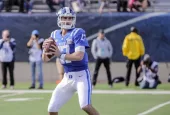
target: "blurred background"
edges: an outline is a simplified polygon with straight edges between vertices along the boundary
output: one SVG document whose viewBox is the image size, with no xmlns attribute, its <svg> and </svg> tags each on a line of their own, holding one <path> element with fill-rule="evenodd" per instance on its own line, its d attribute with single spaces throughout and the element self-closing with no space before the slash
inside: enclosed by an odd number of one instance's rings
<svg viewBox="0 0 170 115">
<path fill-rule="evenodd" d="M 170 0 L 1 0 L 0 27 L 1 32 L 5 29 L 10 30 L 12 39 L 13 37 L 16 40 L 15 67 L 14 71 L 16 84 L 19 82 L 27 82 L 31 81 L 31 74 L 30 70 L 28 49 L 26 45 L 30 38 L 31 32 L 35 29 L 39 31 L 40 37 L 45 39 L 48 38 L 53 30 L 58 29 L 57 22 L 56 11 L 65 6 L 72 7 L 77 13 L 77 19 L 76 26 L 83 28 L 86 32 L 86 36 L 89 42 L 90 46 L 92 42 L 97 36 L 98 30 L 102 28 L 105 32 L 105 36 L 109 39 L 111 43 L 113 48 L 113 52 L 111 58 L 111 68 L 112 78 L 119 76 L 126 76 L 126 64 L 127 58 L 123 56 L 122 51 L 122 47 L 123 41 L 125 37 L 130 31 L 130 27 L 134 26 L 138 29 L 141 36 L 143 40 L 145 47 L 145 53 L 147 53 L 151 56 L 153 60 L 160 63 L 159 72 L 160 78 L 162 82 L 166 83 L 170 72 L 168 64 L 170 60 L 170 37 L 169 28 L 170 22 L 167 20 L 170 20 L 170 14 L 168 13 L 170 4 Z M 54 61 L 53 59 L 52 62 L 43 64 L 44 82 L 53 82 L 58 79 L 57 72 Z M 103 65 L 99 72 L 99 77 L 98 82 L 106 82 L 107 80 L 104 70 Z M 95 61 L 91 53 L 91 51 L 89 48 L 88 52 L 90 64 L 89 65 L 92 75 Z M 132 82 L 135 74 L 135 70 L 132 73 Z M 1 75 L 0 79 L 2 79 Z"/>
<path fill-rule="evenodd" d="M 169 107 L 170 73 L 170 12 L 170 0 L 0 0 L 0 30 L 1 34 L 0 45 L 0 52 L 3 47 L 4 41 L 7 41 L 12 50 L 13 59 L 8 64 L 4 64 L 3 60 L 1 60 L 0 79 L 2 90 L 0 90 L 0 106 L 2 103 L 0 114 L 7 115 L 13 114 L 16 115 L 41 115 L 46 115 L 47 105 L 51 95 L 52 91 L 61 80 L 56 67 L 56 60 L 54 59 L 47 63 L 38 63 L 37 68 L 34 63 L 30 63 L 30 59 L 31 51 L 35 52 L 35 58 L 38 54 L 34 48 L 30 51 L 30 46 L 28 42 L 31 41 L 35 43 L 41 51 L 40 45 L 42 45 L 44 39 L 47 39 L 54 30 L 58 29 L 56 12 L 61 8 L 67 6 L 72 8 L 77 14 L 76 27 L 83 28 L 86 32 L 86 37 L 89 43 L 90 47 L 87 51 L 89 59 L 89 69 L 91 73 L 91 78 L 93 79 L 95 72 L 95 66 L 96 62 L 91 51 L 93 40 L 99 37 L 99 29 L 103 32 L 105 37 L 110 43 L 112 48 L 109 63 L 111 80 L 113 83 L 111 87 L 107 85 L 108 81 L 107 74 L 109 71 L 102 64 L 98 74 L 97 84 L 94 89 L 93 101 L 95 106 L 99 111 L 103 115 L 169 115 L 170 111 Z M 152 79 L 159 81 L 157 89 L 153 91 L 140 89 L 139 84 L 135 84 L 136 76 L 135 66 L 133 64 L 128 87 L 125 81 L 128 75 L 129 61 L 128 57 L 123 55 L 123 44 L 127 35 L 133 33 L 131 27 L 135 27 L 138 31 L 137 34 L 140 35 L 144 45 L 144 54 L 141 54 L 139 65 L 142 63 L 145 54 L 149 54 L 151 60 L 158 63 L 158 72 Z M 71 100 L 60 112 L 64 115 L 68 115 L 68 110 L 70 115 L 84 115 L 84 113 L 78 109 L 77 97 L 74 96 Z M 144 78 L 142 72 L 137 82 L 140 82 Z M 152 109 L 148 112 L 147 110 L 155 106 L 158 105 L 157 109 Z M 33 68 L 41 69 L 42 66 L 42 71 L 34 71 Z M 31 83 L 33 86 L 33 80 L 36 84 L 35 87 L 30 87 Z M 26 90 L 29 89 L 44 89 L 46 90 Z M 156 69 L 150 65 L 148 69 Z M 4 82 L 3 78 L 4 76 L 8 77 Z M 35 73 L 35 81 L 33 79 L 33 73 Z M 162 106 L 167 105 L 165 108 L 159 109 Z M 9 68 L 10 72 L 3 68 Z M 0 59 L 3 57 L 1 52 Z M 12 76 L 8 73 L 13 72 Z M 18 103 L 9 103 L 13 101 Z M 28 101 L 23 103 L 19 101 Z M 9 34 L 6 30 L 10 30 Z M 3 74 L 5 70 L 7 74 Z M 160 107 L 160 103 L 164 103 Z M 4 50 L 7 51 L 8 47 Z M 106 47 L 107 45 L 102 46 Z"/>
</svg>

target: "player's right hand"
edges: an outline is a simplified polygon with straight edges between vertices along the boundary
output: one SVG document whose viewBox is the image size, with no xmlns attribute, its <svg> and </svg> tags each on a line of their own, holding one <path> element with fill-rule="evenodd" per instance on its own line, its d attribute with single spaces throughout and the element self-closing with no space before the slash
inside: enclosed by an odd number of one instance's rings
<svg viewBox="0 0 170 115">
<path fill-rule="evenodd" d="M 35 34 L 34 36 L 33 34 L 31 37 L 32 40 L 35 40 L 36 38 Z"/>
<path fill-rule="evenodd" d="M 42 48 L 44 49 L 46 49 L 50 46 L 48 45 L 52 40 L 53 39 L 48 39 L 50 38 L 46 39 L 43 43 Z"/>
</svg>

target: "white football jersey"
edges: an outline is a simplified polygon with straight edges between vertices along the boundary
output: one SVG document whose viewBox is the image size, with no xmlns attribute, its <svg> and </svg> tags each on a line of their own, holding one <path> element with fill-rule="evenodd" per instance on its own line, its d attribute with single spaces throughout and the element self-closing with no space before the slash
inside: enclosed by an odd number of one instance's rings
<svg viewBox="0 0 170 115">
<path fill-rule="evenodd" d="M 29 50 L 29 60 L 30 62 L 34 62 L 41 61 L 42 49 L 40 49 L 38 48 L 35 40 L 34 39 L 32 46 Z M 45 40 L 42 38 L 40 38 L 38 41 L 39 45 L 40 44 Z"/>
<path fill-rule="evenodd" d="M 10 44 L 11 42 L 12 45 L 16 45 L 15 40 L 16 39 L 12 38 L 10 40 L 10 43 L 8 42 L 4 42 L 3 39 L 0 39 L 0 45 L 3 43 L 2 47 L 1 45 L 0 48 L 1 46 L 0 51 L 0 61 L 3 62 L 11 62 L 13 60 L 14 56 L 13 54 L 14 52 L 11 48 Z"/>
</svg>

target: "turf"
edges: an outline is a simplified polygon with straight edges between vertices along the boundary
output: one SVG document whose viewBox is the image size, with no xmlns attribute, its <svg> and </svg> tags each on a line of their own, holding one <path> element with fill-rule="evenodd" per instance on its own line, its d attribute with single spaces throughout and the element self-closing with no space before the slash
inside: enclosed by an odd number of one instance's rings
<svg viewBox="0 0 170 115">
<path fill-rule="evenodd" d="M 121 89 L 126 90 L 132 89 L 135 90 L 142 90 L 138 87 L 136 87 L 132 84 L 129 85 L 129 87 L 127 87 L 122 83 L 117 83 L 119 84 L 115 84 L 114 83 L 113 88 L 111 88 L 106 84 L 97 84 L 95 88 L 95 89 L 108 90 L 123 90 Z M 15 90 L 20 89 L 24 89 L 24 90 L 29 88 L 30 84 L 31 83 L 27 83 L 27 82 L 25 83 L 16 83 L 15 88 Z M 53 90 L 55 88 L 57 84 L 55 83 L 45 83 L 44 85 L 44 89 L 51 90 Z M 165 84 L 158 85 L 157 91 L 158 90 L 170 90 L 170 84 L 167 83 Z M 37 86 L 38 88 L 38 83 Z"/>
<path fill-rule="evenodd" d="M 137 115 L 137 114 L 147 110 L 152 107 L 159 104 L 170 100 L 169 95 L 120 95 L 116 94 L 112 95 L 113 94 L 108 95 L 104 94 L 93 94 L 92 99 L 93 100 L 93 104 L 99 111 L 101 115 Z M 23 94 L 11 97 L 5 98 L 1 98 L 0 101 L 0 107 L 1 109 L 0 114 L 3 115 L 47 115 L 47 106 L 51 95 L 50 93 L 48 94 Z M 76 93 L 66 105 L 62 107 L 60 111 L 61 115 L 86 115 L 79 107 L 77 96 L 77 94 Z M 148 115 L 169 115 L 170 109 L 169 111 L 170 104 L 166 106 L 161 108 L 150 114 Z M 6 99 L 15 98 L 41 98 L 40 100 L 36 100 L 19 102 L 9 102 L 5 101 Z"/>
<path fill-rule="evenodd" d="M 92 97 L 92 102 L 95 107 L 100 113 L 100 115 L 137 115 L 153 107 L 165 102 L 170 101 L 170 95 L 165 94 L 165 95 L 142 94 L 93 94 Z M 27 93 L 5 97 L 4 95 L 13 94 L 11 93 L 0 93 L 0 115 L 47 115 L 47 109 L 48 105 L 51 95 L 51 93 L 43 93 L 29 94 Z M 60 111 L 60 115 L 86 115 L 80 108 L 79 106 L 77 94 L 75 94 L 69 101 L 66 105 L 62 107 Z M 113 89 L 112 87 L 112 89 L 107 86 L 109 85 L 103 84 L 99 84 L 94 88 L 96 89 L 109 90 L 119 90 L 123 92 L 125 90 L 129 90 L 140 91 L 140 89 L 132 85 L 128 88 L 123 85 L 125 84 L 115 84 Z M 166 105 L 146 115 L 169 115 L 170 111 L 170 105 Z M 29 84 L 30 83 L 17 83 L 15 89 L 16 90 L 24 89 L 28 90 Z M 15 98 L 39 98 L 39 99 L 24 101 L 7 101 L 8 99 L 12 99 Z M 55 88 L 56 84 L 54 83 L 46 83 L 44 88 L 48 90 L 52 90 Z M 166 90 L 170 89 L 169 84 L 163 84 L 159 86 L 157 90 Z M 6 90 L 2 90 L 0 91 L 4 91 Z"/>
</svg>

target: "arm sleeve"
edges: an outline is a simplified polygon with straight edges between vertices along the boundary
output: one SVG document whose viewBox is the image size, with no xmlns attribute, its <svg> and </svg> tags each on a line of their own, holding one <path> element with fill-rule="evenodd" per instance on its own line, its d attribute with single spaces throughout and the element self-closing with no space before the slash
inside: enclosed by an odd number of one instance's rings
<svg viewBox="0 0 170 115">
<path fill-rule="evenodd" d="M 74 40 L 75 48 L 79 46 L 84 46 L 85 48 L 89 48 L 89 46 L 88 42 L 86 38 L 85 31 L 82 29 L 80 29 L 76 31 L 76 34 L 75 32 L 73 38 Z"/>
<path fill-rule="evenodd" d="M 28 49 L 32 48 L 30 47 L 32 46 L 27 46 Z"/>
<path fill-rule="evenodd" d="M 127 56 L 128 52 L 128 37 L 125 37 L 122 48 L 123 55 L 126 56 Z"/>
<path fill-rule="evenodd" d="M 16 42 L 14 38 L 11 38 L 10 42 L 10 46 L 12 50 L 14 50 L 16 46 Z"/>
<path fill-rule="evenodd" d="M 93 40 L 92 45 L 91 52 L 95 60 L 96 58 L 97 60 L 97 54 L 96 56 L 97 48 L 96 44 L 97 46 L 96 41 L 96 40 L 97 39 Z"/>
<path fill-rule="evenodd" d="M 55 35 L 56 31 L 53 31 L 50 36 L 50 37 L 54 39 L 55 37 Z"/>
<path fill-rule="evenodd" d="M 50 36 L 52 39 L 54 35 L 54 31 L 53 31 Z"/>
<path fill-rule="evenodd" d="M 154 68 L 155 73 L 158 73 L 159 68 L 157 64 Z"/>
<path fill-rule="evenodd" d="M 3 47 L 4 41 L 2 40 L 0 40 L 0 49 Z"/>
<path fill-rule="evenodd" d="M 113 52 L 113 48 L 110 41 L 108 40 L 109 52 L 109 56 L 112 57 Z"/>
<path fill-rule="evenodd" d="M 39 43 L 41 50 L 42 48 L 42 47 L 44 40 L 42 37 L 40 40 L 39 38 L 38 45 Z"/>
</svg>

